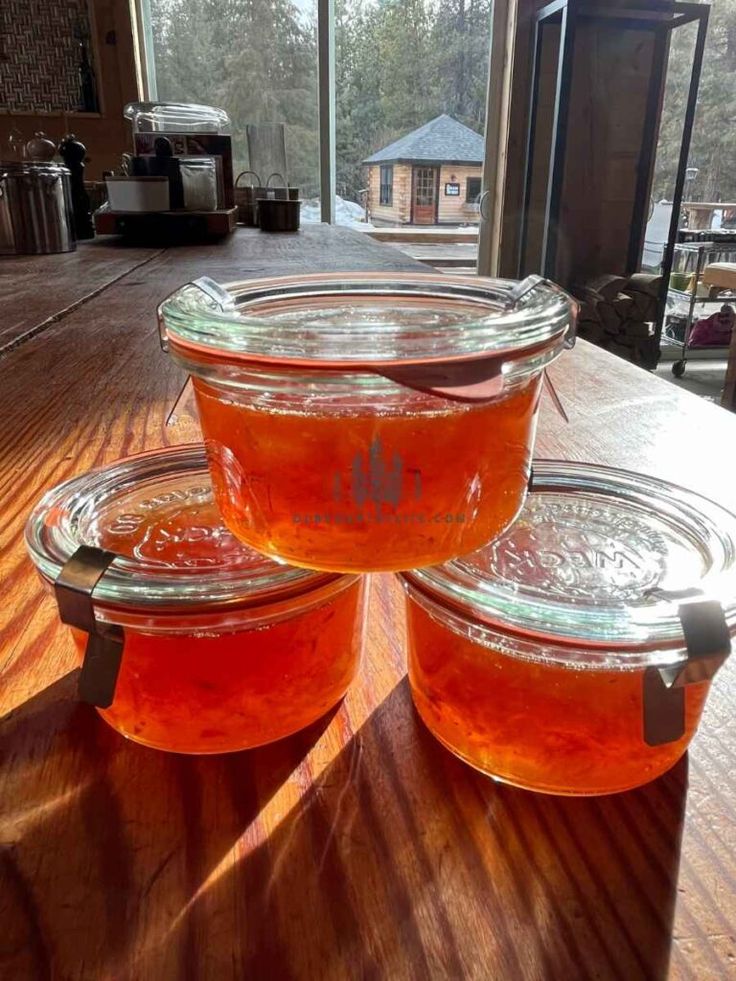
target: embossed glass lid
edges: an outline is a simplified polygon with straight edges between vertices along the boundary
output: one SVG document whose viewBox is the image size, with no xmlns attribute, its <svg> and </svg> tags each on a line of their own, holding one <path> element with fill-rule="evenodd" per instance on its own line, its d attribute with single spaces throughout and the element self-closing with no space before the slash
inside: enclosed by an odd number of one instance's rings
<svg viewBox="0 0 736 981">
<path fill-rule="evenodd" d="M 574 335 L 575 301 L 555 285 L 535 275 L 521 282 L 428 273 L 388 274 L 358 272 L 284 277 L 220 284 L 206 278 L 185 285 L 163 301 L 158 311 L 162 342 L 183 357 L 195 360 L 227 356 L 229 360 L 307 367 L 350 369 L 455 362 L 534 351 Z"/>
<path fill-rule="evenodd" d="M 681 604 L 694 597 L 720 601 L 731 633 L 736 631 L 736 516 L 699 495 L 667 483 L 625 471 L 591 465 L 541 461 L 534 464 L 533 488 L 519 518 L 504 536 L 475 553 L 446 564 L 403 574 L 404 580 L 424 593 L 472 618 L 524 639 L 540 642 L 540 658 L 545 644 L 567 646 L 574 660 L 599 659 L 596 650 L 628 652 L 625 664 L 665 662 L 683 647 L 683 630 L 678 611 Z M 652 651 L 652 657 L 636 658 L 636 651 Z"/>
<path fill-rule="evenodd" d="M 31 514 L 25 530 L 30 555 L 44 578 L 54 583 L 66 561 L 84 544 L 116 553 L 116 557 L 93 590 L 94 604 L 119 608 L 154 609 L 158 612 L 206 610 L 255 605 L 289 598 L 335 580 L 352 578 L 295 568 L 277 562 L 238 542 L 225 526 L 215 506 L 203 445 L 194 444 L 135 455 L 68 481 L 47 492 Z"/>
</svg>

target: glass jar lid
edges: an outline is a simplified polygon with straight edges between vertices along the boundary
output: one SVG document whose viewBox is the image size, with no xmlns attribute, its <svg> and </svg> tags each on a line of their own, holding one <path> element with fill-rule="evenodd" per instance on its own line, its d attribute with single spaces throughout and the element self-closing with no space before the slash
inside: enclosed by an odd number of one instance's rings
<svg viewBox="0 0 736 981">
<path fill-rule="evenodd" d="M 432 599 L 502 633 L 531 642 L 524 656 L 624 667 L 676 663 L 687 656 L 679 610 L 681 605 L 694 598 L 720 601 L 731 634 L 736 632 L 736 517 L 718 505 L 690 491 L 653 478 L 601 466 L 535 460 L 532 489 L 518 519 L 505 535 L 477 552 L 443 565 L 403 573 L 404 581 Z"/>
<path fill-rule="evenodd" d="M 130 120 L 136 133 L 149 132 L 168 133 L 205 133 L 225 135 L 229 133 L 230 121 L 228 114 L 220 108 L 204 105 L 167 102 L 132 102 L 125 106 L 123 114 L 126 119 Z"/>
<path fill-rule="evenodd" d="M 226 528 L 214 503 L 203 445 L 193 444 L 136 455 L 71 479 L 48 492 L 35 507 L 26 525 L 26 540 L 32 558 L 43 577 L 53 583 L 80 545 L 112 551 L 116 556 L 93 590 L 95 607 L 163 612 L 206 612 L 230 608 L 258 606 L 299 595 L 340 579 L 351 580 L 355 577 L 313 572 L 279 563 L 240 543 Z"/>
<path fill-rule="evenodd" d="M 341 273 L 253 280 L 222 285 L 205 278 L 182 287 L 160 304 L 159 319 L 163 344 L 190 361 L 233 360 L 305 367 L 372 370 L 398 366 L 461 363 L 526 354 L 572 337 L 576 304 L 562 289 L 537 276 L 520 282 L 472 277 L 449 277 L 439 274 L 405 274 Z"/>
</svg>

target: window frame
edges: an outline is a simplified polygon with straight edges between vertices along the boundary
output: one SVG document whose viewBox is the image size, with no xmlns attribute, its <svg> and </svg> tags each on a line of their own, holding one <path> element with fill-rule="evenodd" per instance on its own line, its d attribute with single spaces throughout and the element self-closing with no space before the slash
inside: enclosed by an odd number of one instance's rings
<svg viewBox="0 0 736 981">
<path fill-rule="evenodd" d="M 379 164 L 379 206 L 393 207 L 394 164 Z M 388 180 L 384 179 L 387 174 Z"/>
</svg>

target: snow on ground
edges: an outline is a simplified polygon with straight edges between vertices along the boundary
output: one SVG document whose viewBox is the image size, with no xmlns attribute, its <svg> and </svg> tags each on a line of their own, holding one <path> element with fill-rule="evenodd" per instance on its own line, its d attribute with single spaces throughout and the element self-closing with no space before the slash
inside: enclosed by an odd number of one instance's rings
<svg viewBox="0 0 736 981">
<path fill-rule="evenodd" d="M 336 195 L 336 224 L 350 227 L 360 230 L 371 230 L 374 226 L 370 223 L 365 221 L 365 209 L 360 205 Z M 303 201 L 301 209 L 301 221 L 307 223 L 319 223 L 321 219 L 319 198 L 315 198 Z"/>
</svg>

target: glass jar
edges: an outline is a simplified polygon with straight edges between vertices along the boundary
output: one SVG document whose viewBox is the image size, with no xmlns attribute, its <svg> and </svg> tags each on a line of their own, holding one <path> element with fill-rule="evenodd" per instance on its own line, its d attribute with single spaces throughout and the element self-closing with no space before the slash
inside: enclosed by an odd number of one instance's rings
<svg viewBox="0 0 736 981">
<path fill-rule="evenodd" d="M 134 134 L 151 132 L 163 133 L 230 134 L 230 124 L 229 114 L 219 108 L 205 105 L 167 102 L 132 102 L 125 106 L 123 116 L 132 123 Z"/>
<path fill-rule="evenodd" d="M 249 281 L 225 287 L 206 279 L 184 286 L 160 306 L 159 315 L 164 346 L 192 375 L 216 498 L 226 524 L 237 537 L 262 552 L 306 568 L 351 572 L 406 569 L 444 561 L 473 550 L 500 534 L 512 522 L 523 502 L 529 474 L 543 370 L 559 354 L 571 333 L 574 304 L 561 290 L 535 276 L 523 283 L 423 274 L 385 276 L 359 273 Z"/>
<path fill-rule="evenodd" d="M 138 455 L 70 480 L 47 493 L 29 517 L 26 534 L 29 551 L 44 581 L 55 590 L 62 619 L 70 625 L 82 660 L 80 693 L 98 705 L 101 716 L 122 734 L 147 746 L 184 753 L 220 753 L 254 747 L 290 735 L 319 718 L 342 698 L 358 670 L 362 639 L 362 586 L 359 577 L 312 573 L 275 563 L 237 542 L 223 525 L 214 503 L 202 446 L 192 445 Z"/>
<path fill-rule="evenodd" d="M 406 572 L 402 577 L 408 597 L 409 676 L 415 707 L 430 730 L 453 753 L 496 779 L 536 791 L 571 795 L 604 794 L 630 789 L 657 777 L 680 759 L 697 728 L 713 674 L 728 654 L 736 624 L 736 517 L 704 498 L 660 481 L 602 467 L 535 461 L 533 489 L 518 520 L 506 535 L 477 553 L 437 568 Z"/>
</svg>

